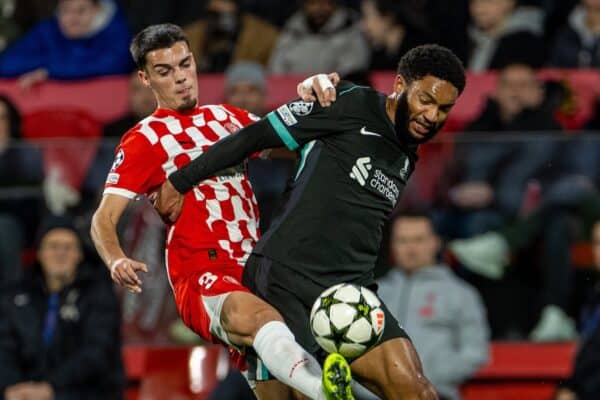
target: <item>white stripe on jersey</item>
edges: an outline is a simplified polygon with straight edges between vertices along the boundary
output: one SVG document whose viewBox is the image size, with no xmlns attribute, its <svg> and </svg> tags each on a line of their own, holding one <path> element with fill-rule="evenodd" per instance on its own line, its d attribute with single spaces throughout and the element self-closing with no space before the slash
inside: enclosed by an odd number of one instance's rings
<svg viewBox="0 0 600 400">
<path fill-rule="evenodd" d="M 185 131 L 188 135 L 193 141 L 195 145 L 198 149 L 202 149 L 203 147 L 212 145 L 213 143 L 214 142 L 206 138 L 198 128 L 194 127 L 190 127 L 185 130 Z"/>
<path fill-rule="evenodd" d="M 220 106 L 216 105 L 207 105 L 202 107 L 202 108 L 206 108 L 210 110 L 214 117 L 217 121 L 223 121 L 227 120 L 228 114 L 230 114 L 226 109 Z"/>
<path fill-rule="evenodd" d="M 126 189 L 113 187 L 109 187 L 104 189 L 103 193 L 104 195 L 109 194 L 117 195 L 133 200 L 140 196 L 136 193 L 132 191 Z"/>
<path fill-rule="evenodd" d="M 160 142 L 168 157 L 167 161 L 162 165 L 163 170 L 165 171 L 167 175 L 172 173 L 177 170 L 177 166 L 175 164 L 175 159 L 178 155 L 187 153 L 183 148 L 172 135 L 165 135 L 160 138 Z"/>
<path fill-rule="evenodd" d="M 218 121 L 210 121 L 209 120 L 208 125 L 213 131 L 215 133 L 219 136 L 219 139 L 222 139 L 230 135 L 230 132 L 225 129 Z"/>
</svg>

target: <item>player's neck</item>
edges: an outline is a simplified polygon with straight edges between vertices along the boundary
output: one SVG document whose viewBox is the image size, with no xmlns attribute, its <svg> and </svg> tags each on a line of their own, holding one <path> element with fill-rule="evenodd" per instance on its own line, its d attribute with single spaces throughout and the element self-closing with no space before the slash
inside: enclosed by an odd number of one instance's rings
<svg viewBox="0 0 600 400">
<path fill-rule="evenodd" d="M 387 96 L 385 110 L 386 108 L 386 113 L 391 122 L 395 125 L 396 113 L 398 108 L 399 102 L 399 96 L 400 95 L 395 92 Z"/>
<path fill-rule="evenodd" d="M 198 109 L 197 105 L 191 108 L 181 109 L 175 109 L 168 107 L 164 107 L 159 105 L 157 109 L 155 111 L 155 115 L 159 116 L 164 115 L 172 115 L 176 116 L 181 115 L 193 115 L 197 113 Z"/>
</svg>

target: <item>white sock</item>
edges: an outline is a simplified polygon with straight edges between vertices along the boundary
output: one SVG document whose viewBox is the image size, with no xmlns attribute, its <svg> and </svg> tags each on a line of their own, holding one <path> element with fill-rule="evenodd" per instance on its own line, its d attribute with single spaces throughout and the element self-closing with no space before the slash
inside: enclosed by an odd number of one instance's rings
<svg viewBox="0 0 600 400">
<path fill-rule="evenodd" d="M 296 342 L 293 334 L 283 322 L 277 321 L 270 321 L 257 331 L 255 336 L 253 347 L 260 358 L 271 374 L 281 382 L 299 391 L 313 400 L 320 400 L 324 399 L 321 380 L 322 376 L 322 370 L 316 359 L 306 351 Z"/>
</svg>

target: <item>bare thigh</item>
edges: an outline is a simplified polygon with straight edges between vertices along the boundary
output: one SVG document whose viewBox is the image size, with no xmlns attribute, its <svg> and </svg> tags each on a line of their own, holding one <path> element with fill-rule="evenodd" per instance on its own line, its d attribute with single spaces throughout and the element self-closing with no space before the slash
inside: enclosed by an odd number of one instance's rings
<svg viewBox="0 0 600 400">
<path fill-rule="evenodd" d="M 352 362 L 351 366 L 354 378 L 380 397 L 387 400 L 437 400 L 437 396 L 433 387 L 423 374 L 421 363 L 412 343 L 409 339 L 397 338 L 383 342 Z"/>
</svg>

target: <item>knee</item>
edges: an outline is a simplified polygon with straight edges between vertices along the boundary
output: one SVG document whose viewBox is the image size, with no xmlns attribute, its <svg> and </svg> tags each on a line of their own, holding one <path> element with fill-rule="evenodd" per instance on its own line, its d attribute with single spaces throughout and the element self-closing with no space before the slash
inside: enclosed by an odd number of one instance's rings
<svg viewBox="0 0 600 400">
<path fill-rule="evenodd" d="M 259 329 L 267 323 L 273 321 L 283 321 L 282 317 L 277 310 L 265 302 L 257 298 L 251 300 L 245 299 L 241 301 L 227 302 L 222 311 L 221 319 L 223 327 L 228 331 L 248 338 L 248 340 L 252 341 Z"/>
</svg>

